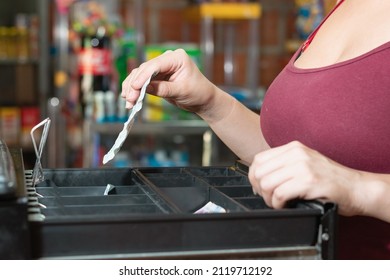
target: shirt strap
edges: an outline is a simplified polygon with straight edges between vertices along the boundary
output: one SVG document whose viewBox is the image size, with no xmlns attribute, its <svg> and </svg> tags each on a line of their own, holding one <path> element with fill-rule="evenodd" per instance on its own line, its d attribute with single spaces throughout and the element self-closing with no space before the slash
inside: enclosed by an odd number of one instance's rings
<svg viewBox="0 0 390 280">
<path fill-rule="evenodd" d="M 314 38 L 320 28 L 323 24 L 330 16 L 345 0 L 341 0 L 328 14 L 316 28 L 309 36 L 303 44 L 301 50 L 302 53 L 310 44 Z"/>
</svg>

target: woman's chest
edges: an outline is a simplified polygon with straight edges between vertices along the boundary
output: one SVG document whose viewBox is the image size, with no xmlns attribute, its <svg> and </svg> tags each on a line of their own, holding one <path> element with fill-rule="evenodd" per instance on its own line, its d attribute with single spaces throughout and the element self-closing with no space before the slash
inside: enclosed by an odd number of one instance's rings
<svg viewBox="0 0 390 280">
<path fill-rule="evenodd" d="M 287 67 L 277 78 L 268 90 L 261 109 L 261 127 L 265 138 L 271 147 L 282 145 L 294 140 L 298 140 L 339 162 L 360 169 L 373 169 L 377 170 L 390 167 L 387 159 L 390 155 L 390 112 L 390 66 L 380 60 L 384 58 L 380 55 L 375 58 L 371 57 L 358 61 L 316 71 L 304 71 Z M 377 166 L 371 166 L 373 161 L 378 162 Z M 377 160 L 383 157 L 383 161 Z"/>
</svg>

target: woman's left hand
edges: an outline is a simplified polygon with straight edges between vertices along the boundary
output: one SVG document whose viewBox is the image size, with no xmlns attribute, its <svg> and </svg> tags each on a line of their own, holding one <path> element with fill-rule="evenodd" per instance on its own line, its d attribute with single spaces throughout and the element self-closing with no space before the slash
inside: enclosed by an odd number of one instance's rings
<svg viewBox="0 0 390 280">
<path fill-rule="evenodd" d="M 354 186 L 359 180 L 359 172 L 341 165 L 333 161 L 314 150 L 307 147 L 299 142 L 295 141 L 288 144 L 259 153 L 254 158 L 249 170 L 249 179 L 252 185 L 254 192 L 262 196 L 268 206 L 275 208 L 282 208 L 290 200 L 296 199 L 329 201 L 337 203 L 341 214 L 349 216 L 361 213 L 356 201 L 359 201 L 356 189 Z"/>
</svg>

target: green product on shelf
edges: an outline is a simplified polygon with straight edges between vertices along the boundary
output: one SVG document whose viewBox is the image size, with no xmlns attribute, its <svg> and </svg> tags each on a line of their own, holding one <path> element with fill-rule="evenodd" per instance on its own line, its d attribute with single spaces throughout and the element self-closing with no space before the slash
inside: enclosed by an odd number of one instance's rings
<svg viewBox="0 0 390 280">
<path fill-rule="evenodd" d="M 148 121 L 160 121 L 181 120 L 192 120 L 199 119 L 195 114 L 178 108 L 162 98 L 151 95 L 146 95 L 144 101 L 144 108 L 142 111 L 142 116 L 143 120 Z"/>
<path fill-rule="evenodd" d="M 121 86 L 121 84 L 130 72 L 133 69 L 137 66 L 136 63 L 137 58 L 136 55 L 136 31 L 133 29 L 127 29 L 118 41 L 119 49 L 115 64 L 119 75 L 119 89 Z"/>
<path fill-rule="evenodd" d="M 197 119 L 196 115 L 192 113 L 183 110 L 176 107 L 165 100 L 155 96 L 149 95 L 145 97 L 145 107 L 143 113 L 143 119 L 149 121 L 157 121 L 180 120 L 188 120 Z M 201 58 L 201 51 L 198 45 L 194 44 L 172 43 L 164 43 L 162 44 L 154 44 L 145 46 L 145 60 L 149 60 L 154 58 L 162 54 L 168 50 L 174 50 L 179 48 L 184 49 L 187 53 L 193 60 L 202 71 Z"/>
<path fill-rule="evenodd" d="M 145 48 L 145 60 L 149 60 L 158 56 L 164 53 L 165 51 L 179 49 L 179 48 L 184 49 L 187 53 L 193 60 L 201 70 L 201 72 L 203 68 L 202 65 L 202 55 L 201 50 L 197 44 L 187 43 L 164 43 L 160 44 L 156 44 L 146 45 Z"/>
</svg>

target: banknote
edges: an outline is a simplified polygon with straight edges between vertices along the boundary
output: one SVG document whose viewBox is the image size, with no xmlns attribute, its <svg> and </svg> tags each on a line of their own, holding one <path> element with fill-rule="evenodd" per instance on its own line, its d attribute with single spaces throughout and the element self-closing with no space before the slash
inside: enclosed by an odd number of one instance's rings
<svg viewBox="0 0 390 280">
<path fill-rule="evenodd" d="M 210 201 L 201 208 L 194 212 L 196 214 L 213 213 L 226 213 L 226 210 L 222 207 Z"/>
<path fill-rule="evenodd" d="M 140 95 L 137 100 L 136 103 L 130 111 L 128 120 L 125 122 L 122 130 L 119 134 L 114 144 L 107 154 L 104 155 L 103 160 L 103 164 L 105 164 L 112 160 L 118 152 L 122 146 L 128 135 L 134 123 L 137 114 L 142 108 L 143 104 L 143 100 L 145 96 L 146 90 L 146 88 L 150 82 L 152 77 L 150 77 L 144 84 L 142 88 L 141 89 Z"/>
</svg>

